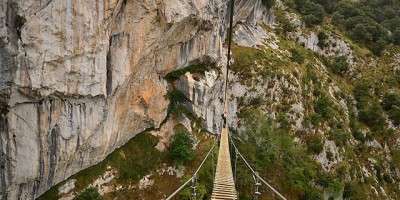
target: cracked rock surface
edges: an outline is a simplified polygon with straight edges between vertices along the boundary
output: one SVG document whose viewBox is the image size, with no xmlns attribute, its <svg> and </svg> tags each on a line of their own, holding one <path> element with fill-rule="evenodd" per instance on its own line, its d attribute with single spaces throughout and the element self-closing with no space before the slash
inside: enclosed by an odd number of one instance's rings
<svg viewBox="0 0 400 200">
<path fill-rule="evenodd" d="M 198 63 L 218 63 L 222 54 L 222 44 L 226 37 L 228 0 L 215 1 L 195 0 L 136 0 L 91 0 L 83 1 L 61 0 L 23 0 L 0 0 L 0 165 L 0 199 L 30 199 L 38 197 L 52 186 L 81 170 L 98 163 L 114 150 L 145 129 L 159 126 L 166 116 L 169 101 L 165 98 L 167 83 L 163 78 L 167 73 Z M 256 19 L 261 17 L 263 21 L 271 21 L 271 15 L 263 15 L 268 11 L 261 7 L 261 0 L 239 0 L 236 7 L 238 15 L 235 20 L 255 23 Z"/>
</svg>

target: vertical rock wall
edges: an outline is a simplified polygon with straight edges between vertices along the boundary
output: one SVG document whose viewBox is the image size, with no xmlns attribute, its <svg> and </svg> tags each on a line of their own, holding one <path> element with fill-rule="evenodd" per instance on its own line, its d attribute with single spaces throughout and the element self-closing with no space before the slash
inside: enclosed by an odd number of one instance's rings
<svg viewBox="0 0 400 200">
<path fill-rule="evenodd" d="M 168 104 L 166 97 L 166 82 L 162 77 L 168 73 L 195 63 L 210 62 L 217 62 L 222 55 L 222 46 L 225 36 L 228 0 L 211 1 L 199 0 L 92 0 L 83 1 L 63 0 L 23 0 L 0 0 L 0 170 L 0 199 L 29 199 L 36 198 L 52 186 L 79 171 L 97 163 L 137 134 L 150 127 L 158 127 L 166 115 Z M 260 5 L 259 0 L 239 0 L 237 8 L 238 16 L 237 20 L 245 20 L 254 15 L 255 6 Z"/>
</svg>

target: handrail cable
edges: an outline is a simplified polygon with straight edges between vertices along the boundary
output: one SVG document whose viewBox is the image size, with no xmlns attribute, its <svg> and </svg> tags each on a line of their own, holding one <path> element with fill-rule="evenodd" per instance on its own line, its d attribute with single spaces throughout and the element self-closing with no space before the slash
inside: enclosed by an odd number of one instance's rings
<svg viewBox="0 0 400 200">
<path fill-rule="evenodd" d="M 232 143 L 236 152 L 241 158 L 247 166 L 252 172 L 256 177 L 257 177 L 266 185 L 276 194 L 282 199 L 284 200 L 288 200 L 276 190 L 261 177 L 250 165 L 239 151 L 234 142 L 232 136 L 229 135 L 231 143 Z"/>
<path fill-rule="evenodd" d="M 167 198 L 164 200 L 169 200 L 173 197 L 179 192 L 187 185 L 191 182 L 189 181 L 195 181 L 195 179 L 197 175 L 197 174 L 205 162 L 207 158 L 208 158 L 210 154 L 213 150 L 220 136 L 218 135 L 209 151 L 205 157 L 202 162 L 199 166 L 195 173 L 194 173 L 192 177 L 183 184 L 173 193 Z"/>
</svg>

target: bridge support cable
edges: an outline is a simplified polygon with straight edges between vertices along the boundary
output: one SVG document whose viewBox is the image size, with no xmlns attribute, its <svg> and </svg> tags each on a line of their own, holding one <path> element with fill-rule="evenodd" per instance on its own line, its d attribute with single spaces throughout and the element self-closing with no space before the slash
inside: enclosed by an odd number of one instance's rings
<svg viewBox="0 0 400 200">
<path fill-rule="evenodd" d="M 258 186 L 262 184 L 258 182 L 260 181 L 266 185 L 269 188 L 277 195 L 282 199 L 284 200 L 288 200 L 275 189 L 262 178 L 251 166 L 243 156 L 238 149 L 233 141 L 233 139 L 230 135 L 230 140 L 235 150 L 239 156 L 244 162 L 246 165 L 250 170 L 253 174 L 253 179 L 254 177 L 256 187 L 255 192 L 255 197 L 257 193 L 258 195 L 262 194 L 258 192 Z"/>
<path fill-rule="evenodd" d="M 227 95 L 228 81 L 229 69 L 231 62 L 231 52 L 232 36 L 233 24 L 234 12 L 234 8 L 235 0 L 231 0 L 230 13 L 229 31 L 228 34 L 228 50 L 227 63 L 226 72 L 225 83 L 224 100 L 224 108 L 226 108 L 225 103 L 226 105 Z"/>
<path fill-rule="evenodd" d="M 196 189 L 197 175 L 200 170 L 211 153 L 214 153 L 214 149 L 216 145 L 218 142 L 220 136 L 218 135 L 214 142 L 212 146 L 205 157 L 202 162 L 199 166 L 195 172 L 192 177 L 183 184 L 175 191 L 168 197 L 164 200 L 169 200 L 171 199 L 177 194 L 186 186 L 190 183 L 192 183 L 190 187 L 192 188 L 192 194 L 195 200 L 196 198 Z M 212 162 L 214 162 L 213 160 Z"/>
</svg>

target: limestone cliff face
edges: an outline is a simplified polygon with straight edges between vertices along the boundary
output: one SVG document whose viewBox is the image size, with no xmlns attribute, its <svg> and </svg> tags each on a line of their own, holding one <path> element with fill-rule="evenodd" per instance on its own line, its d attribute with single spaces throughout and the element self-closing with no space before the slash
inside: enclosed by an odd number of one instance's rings
<svg viewBox="0 0 400 200">
<path fill-rule="evenodd" d="M 169 103 L 165 96 L 167 83 L 162 77 L 169 72 L 197 63 L 213 63 L 218 61 L 222 54 L 222 44 L 225 37 L 228 0 L 213 1 L 197 0 L 90 0 L 86 1 L 58 0 L 26 1 L 8 0 L 0 0 L 0 152 L 0 195 L 1 199 L 31 199 L 37 197 L 53 185 L 81 170 L 99 162 L 115 149 L 121 146 L 138 133 L 148 128 L 158 127 L 165 117 Z M 255 23 L 256 19 L 270 20 L 271 15 L 265 15 L 266 9 L 261 7 L 261 0 L 239 0 L 236 7 L 237 14 L 236 22 L 243 21 Z"/>
</svg>

